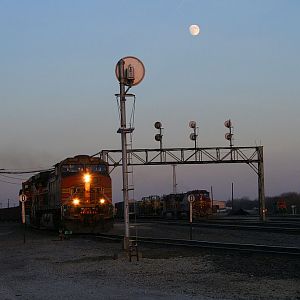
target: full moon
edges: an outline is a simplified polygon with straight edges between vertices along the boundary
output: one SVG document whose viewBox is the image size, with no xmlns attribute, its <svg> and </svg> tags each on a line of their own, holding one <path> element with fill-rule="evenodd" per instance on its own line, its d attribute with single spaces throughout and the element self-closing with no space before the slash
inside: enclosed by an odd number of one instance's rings
<svg viewBox="0 0 300 300">
<path fill-rule="evenodd" d="M 198 25 L 190 25 L 189 30 L 191 35 L 196 36 L 200 33 L 200 29 Z"/>
</svg>

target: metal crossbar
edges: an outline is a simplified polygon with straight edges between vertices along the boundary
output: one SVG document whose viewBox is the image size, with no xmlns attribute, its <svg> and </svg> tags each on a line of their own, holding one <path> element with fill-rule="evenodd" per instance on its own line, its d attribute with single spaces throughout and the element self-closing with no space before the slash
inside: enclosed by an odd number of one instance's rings
<svg viewBox="0 0 300 300">
<path fill-rule="evenodd" d="M 132 158 L 128 165 L 155 165 L 190 164 L 209 164 L 232 163 L 247 163 L 258 175 L 258 169 L 256 165 L 261 161 L 258 154 L 258 150 L 261 146 L 258 147 L 227 147 L 205 148 L 175 148 L 153 149 L 128 149 L 128 153 L 132 154 Z M 96 156 L 98 155 L 112 167 L 121 166 L 122 162 L 121 156 L 122 154 L 122 150 L 103 150 L 93 155 Z"/>
<path fill-rule="evenodd" d="M 240 147 L 232 146 L 232 147 L 186 148 L 172 148 L 150 149 L 128 149 L 128 153 L 131 155 L 131 159 L 127 161 L 128 166 L 157 165 L 178 165 L 207 164 L 246 164 L 258 175 L 258 195 L 260 207 L 260 216 L 263 221 L 265 221 L 265 206 L 264 183 L 263 149 L 263 146 L 247 147 Z M 94 156 L 100 156 L 100 158 L 107 162 L 111 169 L 111 173 L 117 166 L 122 166 L 122 150 L 103 150 L 93 155 Z"/>
</svg>

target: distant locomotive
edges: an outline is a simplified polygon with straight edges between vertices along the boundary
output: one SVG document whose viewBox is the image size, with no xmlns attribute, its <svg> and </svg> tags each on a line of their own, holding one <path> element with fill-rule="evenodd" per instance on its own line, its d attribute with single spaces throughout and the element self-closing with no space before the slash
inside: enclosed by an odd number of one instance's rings
<svg viewBox="0 0 300 300">
<path fill-rule="evenodd" d="M 282 198 L 280 199 L 275 202 L 275 209 L 277 213 L 281 213 L 282 214 L 287 213 L 287 205 L 285 199 Z"/>
<path fill-rule="evenodd" d="M 129 212 L 137 217 L 155 217 L 160 218 L 183 219 L 187 219 L 189 215 L 189 206 L 188 197 L 191 193 L 195 196 L 195 200 L 193 204 L 193 215 L 194 219 L 200 219 L 207 216 L 211 215 L 212 211 L 211 202 L 210 196 L 208 191 L 204 190 L 195 190 L 184 193 L 164 195 L 162 196 L 154 196 L 144 197 L 141 201 L 137 201 L 129 204 Z M 123 218 L 124 211 L 123 207 L 123 202 L 119 202 L 115 204 L 116 216 L 119 218 Z"/>
<path fill-rule="evenodd" d="M 25 208 L 26 222 L 38 227 L 42 227 L 69 230 L 75 232 L 99 232 L 111 228 L 113 223 L 112 187 L 107 164 L 99 158 L 85 155 L 79 155 L 74 157 L 66 159 L 55 165 L 55 170 L 38 173 L 22 184 L 22 189 L 19 193 L 24 193 L 27 197 Z"/>
</svg>

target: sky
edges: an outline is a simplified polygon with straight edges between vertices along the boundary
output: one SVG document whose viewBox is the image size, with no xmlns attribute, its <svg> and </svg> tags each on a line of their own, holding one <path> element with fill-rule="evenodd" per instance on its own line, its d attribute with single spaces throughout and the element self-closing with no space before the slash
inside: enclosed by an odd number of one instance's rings
<svg viewBox="0 0 300 300">
<path fill-rule="evenodd" d="M 95 0 L 55 0 L 51 1 L 25 0 L 0 0 L 0 104 L 0 168 L 21 170 L 48 168 L 67 157 L 79 154 L 93 154 L 103 149 L 121 149 L 117 100 L 114 95 L 119 92 L 119 85 L 115 75 L 115 64 L 124 56 L 137 56 L 144 64 L 146 73 L 142 82 L 130 90 L 136 95 L 133 148 L 156 148 L 154 122 L 161 121 L 164 128 L 164 147 L 191 147 L 189 121 L 194 120 L 199 128 L 199 146 L 204 147 L 226 146 L 224 121 L 230 118 L 234 124 L 234 146 L 264 146 L 265 189 L 266 197 L 288 192 L 300 192 L 300 140 L 299 136 L 300 88 L 299 80 L 300 76 L 300 2 L 296 0 L 208 0 L 154 0 L 150 1 L 116 0 L 105 1 Z M 257 198 L 257 175 L 246 165 L 201 165 L 197 166 L 181 166 L 176 168 L 178 191 L 185 192 L 192 189 L 213 189 L 215 199 L 226 200 L 231 199 L 231 183 L 234 182 L 234 197 Z M 167 194 L 172 192 L 172 166 L 159 167 L 137 167 L 134 171 L 135 198 L 154 194 Z M 17 204 L 19 187 L 26 176 L 12 175 L 8 177 L 0 175 L 0 206 L 6 207 L 9 198 L 11 205 Z M 122 201 L 120 169 L 112 173 L 114 202 Z M 189 33 L 190 24 L 199 24 L 201 31 L 197 37 Z M 128 113 L 133 103 L 128 100 L 126 104 Z"/>
</svg>

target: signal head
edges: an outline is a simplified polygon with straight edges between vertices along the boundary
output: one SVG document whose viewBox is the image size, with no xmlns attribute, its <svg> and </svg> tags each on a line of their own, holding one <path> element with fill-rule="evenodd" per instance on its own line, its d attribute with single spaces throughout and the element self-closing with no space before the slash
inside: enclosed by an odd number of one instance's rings
<svg viewBox="0 0 300 300">
<path fill-rule="evenodd" d="M 127 86 L 134 86 L 138 84 L 143 80 L 145 73 L 145 69 L 143 63 L 137 58 L 132 56 L 128 56 L 119 60 L 115 68 L 115 73 L 118 80 L 119 81 L 121 81 L 120 67 L 123 63 L 124 67 L 124 74 L 125 72 L 124 84 Z"/>
<path fill-rule="evenodd" d="M 230 141 L 231 139 L 232 141 L 233 134 L 229 133 L 226 133 L 225 135 L 225 139 Z"/>
<path fill-rule="evenodd" d="M 227 128 L 231 128 L 232 127 L 232 123 L 230 119 L 228 121 L 227 119 L 224 123 L 224 126 Z"/>
<path fill-rule="evenodd" d="M 197 136 L 195 133 L 191 133 L 190 135 L 190 139 L 194 141 L 196 140 Z"/>
<path fill-rule="evenodd" d="M 162 127 L 162 123 L 158 121 L 156 123 L 155 121 L 154 127 L 157 129 L 161 129 Z"/>
<path fill-rule="evenodd" d="M 189 123 L 189 127 L 193 129 L 197 128 L 196 127 L 196 122 L 194 121 L 190 121 Z"/>
<path fill-rule="evenodd" d="M 157 141 L 161 141 L 162 139 L 162 135 L 160 134 L 156 134 L 155 137 L 156 142 Z"/>
</svg>

